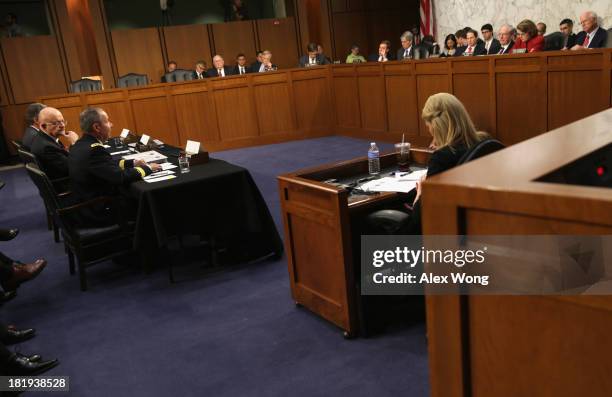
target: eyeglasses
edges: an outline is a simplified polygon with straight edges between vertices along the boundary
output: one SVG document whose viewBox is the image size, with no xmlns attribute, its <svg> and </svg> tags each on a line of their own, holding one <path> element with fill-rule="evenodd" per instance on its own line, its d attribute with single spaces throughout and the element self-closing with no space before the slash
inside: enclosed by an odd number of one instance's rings
<svg viewBox="0 0 612 397">
<path fill-rule="evenodd" d="M 57 121 L 45 123 L 53 126 L 57 126 L 61 124 L 65 126 L 69 125 L 67 124 L 69 123 L 65 120 L 59 120 Z"/>
</svg>

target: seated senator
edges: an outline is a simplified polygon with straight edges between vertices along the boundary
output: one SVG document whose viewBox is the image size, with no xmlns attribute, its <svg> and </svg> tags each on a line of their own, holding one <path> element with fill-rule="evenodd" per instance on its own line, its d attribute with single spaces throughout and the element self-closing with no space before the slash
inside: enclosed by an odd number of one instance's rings
<svg viewBox="0 0 612 397">
<path fill-rule="evenodd" d="M 22 144 L 27 150 L 31 150 L 32 143 L 40 130 L 40 125 L 38 117 L 41 110 L 47 106 L 41 103 L 33 103 L 27 106 L 25 118 L 26 126 L 24 133 L 22 137 Z"/>
<path fill-rule="evenodd" d="M 108 139 L 113 125 L 105 111 L 95 107 L 86 109 L 80 113 L 80 126 L 84 134 L 71 148 L 68 161 L 73 200 L 77 203 L 104 196 L 120 196 L 120 188 L 140 179 L 161 168 L 159 164 L 148 164 L 141 160 L 122 160 L 116 162 L 102 144 Z M 102 226 L 114 221 L 112 216 L 109 216 L 111 209 L 102 204 L 95 208 L 85 208 L 79 214 L 79 219 L 82 224 L 90 226 Z"/>
<path fill-rule="evenodd" d="M 366 60 L 360 53 L 360 49 L 358 45 L 354 44 L 351 48 L 349 53 L 346 59 L 346 63 L 359 63 L 366 62 Z"/>
<path fill-rule="evenodd" d="M 527 53 L 544 51 L 545 43 L 544 37 L 538 34 L 536 24 L 532 21 L 527 19 L 520 22 L 517 26 L 517 37 L 513 45 L 512 52 L 514 53 L 529 52 Z"/>
<path fill-rule="evenodd" d="M 59 137 L 65 137 L 69 145 L 75 144 L 79 136 L 73 131 L 66 131 L 66 122 L 61 112 L 55 108 L 49 107 L 45 107 L 40 112 L 38 117 L 40 128 L 32 142 L 31 151 L 36 157 L 41 168 L 51 180 L 68 177 L 68 150 L 60 140 Z"/>
<path fill-rule="evenodd" d="M 483 140 L 489 137 L 485 132 L 477 131 L 463 104 L 453 95 L 448 93 L 439 93 L 429 97 L 424 106 L 422 113 L 422 117 L 429 132 L 433 138 L 432 145 L 435 149 L 430 158 L 425 179 L 448 170 L 458 165 L 459 161 L 470 149 Z M 421 191 L 421 183 L 417 183 L 416 195 L 411 203 L 413 206 L 408 221 L 403 224 L 401 229 L 396 234 L 422 234 L 420 201 Z"/>
<path fill-rule="evenodd" d="M 312 42 L 307 45 L 307 54 L 300 57 L 299 60 L 299 67 L 305 67 L 330 64 L 324 55 L 319 54 L 318 49 L 318 45 Z"/>
</svg>

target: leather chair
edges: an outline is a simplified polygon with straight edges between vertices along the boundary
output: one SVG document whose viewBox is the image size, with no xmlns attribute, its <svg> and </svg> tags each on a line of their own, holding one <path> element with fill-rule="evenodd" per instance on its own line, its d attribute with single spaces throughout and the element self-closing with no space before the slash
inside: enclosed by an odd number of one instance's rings
<svg viewBox="0 0 612 397">
<path fill-rule="evenodd" d="M 174 81 L 177 82 L 189 81 L 193 79 L 193 71 L 189 70 L 182 69 L 178 69 L 173 72 L 174 76 Z"/>
<path fill-rule="evenodd" d="M 554 32 L 544 36 L 545 46 L 544 51 L 550 51 L 560 50 L 563 48 L 564 40 L 565 39 L 563 33 L 559 32 Z"/>
<path fill-rule="evenodd" d="M 117 85 L 118 88 L 124 88 L 138 86 L 144 86 L 148 85 L 149 81 L 148 76 L 144 74 L 129 73 L 125 75 L 118 78 Z"/>
<path fill-rule="evenodd" d="M 402 211 L 390 209 L 391 210 L 380 210 L 372 213 L 367 216 L 365 222 L 369 234 L 390 235 L 398 234 L 404 225 L 409 220 L 410 215 Z M 496 151 L 503 149 L 505 146 L 498 140 L 490 138 L 482 141 L 473 147 L 462 156 L 456 165 L 461 165 L 478 158 L 483 157 Z"/>
<path fill-rule="evenodd" d="M 11 140 L 12 145 L 14 146 L 16 150 L 22 149 L 26 150 L 21 141 L 17 140 Z"/>
<path fill-rule="evenodd" d="M 422 59 L 426 59 L 428 58 L 430 53 L 429 49 L 425 46 L 415 46 L 414 49 L 414 58 L 415 60 Z"/>
<path fill-rule="evenodd" d="M 85 92 L 96 91 L 100 91 L 102 88 L 102 84 L 100 80 L 96 80 L 88 79 L 84 78 L 76 81 L 72 81 L 70 84 L 70 92 L 73 93 Z"/>
<path fill-rule="evenodd" d="M 612 28 L 611 28 L 607 30 L 607 39 L 605 45 L 606 48 L 612 48 Z"/>
<path fill-rule="evenodd" d="M 132 252 L 133 247 L 133 225 L 127 223 L 122 213 L 117 198 L 109 197 L 101 197 L 76 204 L 71 203 L 70 193 L 57 195 L 48 177 L 34 163 L 26 164 L 26 170 L 47 203 L 56 216 L 60 223 L 66 251 L 69 261 L 69 271 L 71 275 L 75 274 L 75 258 L 79 274 L 81 291 L 87 291 L 87 283 L 86 268 L 100 262 Z M 95 227 L 81 226 L 78 221 L 76 214 L 80 209 L 101 204 L 109 205 L 113 210 L 113 219 L 116 223 L 109 226 Z"/>
</svg>

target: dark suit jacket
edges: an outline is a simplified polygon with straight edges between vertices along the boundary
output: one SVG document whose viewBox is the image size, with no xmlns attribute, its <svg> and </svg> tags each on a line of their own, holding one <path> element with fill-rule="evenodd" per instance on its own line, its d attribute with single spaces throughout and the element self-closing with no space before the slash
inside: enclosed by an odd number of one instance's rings
<svg viewBox="0 0 612 397">
<path fill-rule="evenodd" d="M 459 146 L 454 148 L 454 151 L 448 146 L 435 151 L 432 154 L 428 163 L 427 178 L 437 174 L 441 173 L 457 166 L 459 161 L 467 151 L 466 146 Z M 415 203 L 415 204 L 409 220 L 404 227 L 401 234 L 422 234 L 421 215 L 421 209 L 420 200 Z"/>
<path fill-rule="evenodd" d="M 206 76 L 209 77 L 219 77 L 218 74 L 217 69 L 215 68 L 211 68 L 206 71 Z M 225 66 L 224 65 L 224 70 L 225 76 L 229 76 L 233 74 L 233 71 L 231 67 Z"/>
<path fill-rule="evenodd" d="M 378 62 L 379 56 L 378 52 L 374 54 L 372 54 L 368 57 L 368 61 L 371 62 Z M 392 61 L 395 60 L 395 55 L 391 52 L 393 51 L 389 51 L 387 55 L 387 57 L 388 61 Z M 414 46 L 413 45 L 412 51 L 414 50 Z"/>
<path fill-rule="evenodd" d="M 566 46 L 568 49 L 572 47 L 576 44 L 577 44 L 577 35 L 573 33 L 569 35 L 567 39 L 567 43 Z M 583 39 L 584 41 L 584 38 Z"/>
<path fill-rule="evenodd" d="M 197 73 L 195 70 L 192 72 L 192 76 L 193 80 L 197 80 L 198 78 Z M 206 78 L 207 76 L 207 71 L 203 71 L 202 74 L 203 78 Z"/>
<path fill-rule="evenodd" d="M 404 58 L 405 49 L 402 47 L 397 50 L 397 54 L 396 59 L 399 60 L 403 60 Z M 413 44 L 410 48 L 409 57 L 407 58 L 411 59 L 414 59 L 415 50 L 415 46 Z"/>
<path fill-rule="evenodd" d="M 241 74 L 240 73 L 239 69 L 239 65 L 236 64 L 233 69 L 232 74 L 237 75 Z M 246 65 L 244 66 L 245 70 L 245 74 L 256 72 L 251 69 L 252 65 L 250 66 Z M 259 69 L 258 67 L 257 72 Z"/>
<path fill-rule="evenodd" d="M 487 52 L 485 48 L 484 43 L 477 43 L 477 44 L 473 49 L 473 56 L 482 55 L 487 55 Z M 464 46 L 466 47 L 458 47 L 454 55 L 455 56 L 463 56 L 464 52 L 466 52 L 468 48 L 468 46 Z"/>
<path fill-rule="evenodd" d="M 599 27 L 593 38 L 589 43 L 588 48 L 604 48 L 606 43 L 607 35 L 607 31 L 600 27 Z M 576 35 L 576 39 L 575 44 L 582 45 L 584 41 L 586 36 L 586 32 L 582 31 Z"/>
<path fill-rule="evenodd" d="M 501 47 L 501 45 L 499 41 L 497 39 L 493 38 L 492 42 L 487 53 L 487 54 L 491 55 L 496 54 L 500 51 Z"/>
<path fill-rule="evenodd" d="M 31 126 L 27 126 L 29 127 L 26 127 L 22 138 L 22 145 L 30 151 L 34 140 L 38 135 L 38 130 Z"/>
<path fill-rule="evenodd" d="M 316 55 L 317 63 L 319 65 L 324 65 L 329 64 L 328 60 L 323 56 L 319 54 Z M 309 59 L 308 55 L 303 55 L 299 60 L 299 65 L 300 67 L 304 67 L 309 63 Z"/>
<path fill-rule="evenodd" d="M 256 73 L 258 72 L 261 65 L 261 62 L 257 61 L 253 63 L 252 63 L 249 68 L 251 73 Z"/>
<path fill-rule="evenodd" d="M 498 50 L 498 54 L 502 55 L 505 54 L 510 54 L 513 47 L 514 43 L 515 42 L 511 41 L 508 46 L 503 52 L 499 53 L 499 51 Z M 501 46 L 501 42 L 500 44 L 500 51 L 501 51 L 503 47 Z"/>
<path fill-rule="evenodd" d="M 36 157 L 42 169 L 51 180 L 55 179 L 68 177 L 69 173 L 68 164 L 68 151 L 66 150 L 61 142 L 56 142 L 54 138 L 41 131 L 37 133 L 37 135 L 32 144 L 31 151 Z"/>
</svg>

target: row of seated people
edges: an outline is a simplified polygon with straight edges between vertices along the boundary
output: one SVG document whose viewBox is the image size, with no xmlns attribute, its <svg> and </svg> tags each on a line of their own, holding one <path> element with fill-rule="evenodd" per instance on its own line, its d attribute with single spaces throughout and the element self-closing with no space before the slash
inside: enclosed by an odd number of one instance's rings
<svg viewBox="0 0 612 397">
<path fill-rule="evenodd" d="M 478 31 L 469 27 L 464 28 L 446 36 L 443 47 L 439 52 L 432 36 L 427 36 L 421 41 L 410 31 L 404 32 L 400 38 L 401 47 L 394 53 L 389 40 L 383 40 L 379 45 L 378 53 L 369 55 L 367 59 L 359 53 L 359 46 L 354 45 L 346 59 L 346 63 L 363 62 L 383 62 L 395 60 L 414 59 L 420 59 L 432 56 L 463 56 L 496 55 L 537 52 L 547 50 L 577 50 L 599 48 L 612 44 L 612 39 L 608 39 L 608 32 L 599 26 L 597 14 L 591 11 L 587 11 L 580 16 L 582 31 L 577 34 L 573 34 L 573 21 L 569 19 L 562 20 L 560 24 L 560 31 L 545 37 L 546 27 L 543 23 L 536 24 L 528 19 L 521 21 L 516 28 L 508 24 L 504 24 L 499 28 L 497 38 L 494 37 L 494 30 L 491 24 L 482 25 L 481 31 L 483 39 L 479 38 Z"/>
<path fill-rule="evenodd" d="M 245 55 L 241 53 L 236 56 L 236 64 L 233 66 L 226 66 L 224 58 L 220 55 L 215 55 L 212 60 L 213 67 L 207 69 L 206 61 L 201 60 L 196 62 L 194 70 L 186 70 L 178 69 L 178 64 L 174 61 L 170 61 L 167 66 L 167 73 L 161 77 L 161 82 L 172 82 L 176 81 L 174 75 L 181 71 L 189 76 L 180 80 L 194 80 L 215 77 L 223 77 L 231 75 L 241 75 L 249 73 L 254 73 L 272 71 L 277 70 L 277 65 L 272 63 L 272 53 L 267 50 L 257 52 L 257 60 L 250 65 L 247 64 L 247 59 Z"/>
<path fill-rule="evenodd" d="M 35 103 L 28 106 L 26 113 L 27 126 L 22 137 L 22 146 L 34 155 L 42 171 L 53 181 L 69 177 L 69 182 L 71 201 L 77 203 L 105 196 L 116 196 L 118 187 L 138 180 L 161 168 L 158 164 L 148 164 L 141 160 L 127 160 L 115 161 L 104 147 L 103 142 L 107 141 L 112 127 L 112 123 L 105 111 L 99 108 L 86 108 L 80 115 L 80 125 L 83 135 L 79 138 L 78 134 L 66 129 L 67 123 L 59 110 L 39 103 Z M 78 214 L 79 222 L 90 227 L 106 225 L 109 221 L 114 219 L 110 214 L 110 209 L 104 206 L 85 209 Z M 65 145 L 60 138 L 64 138 Z"/>
</svg>

